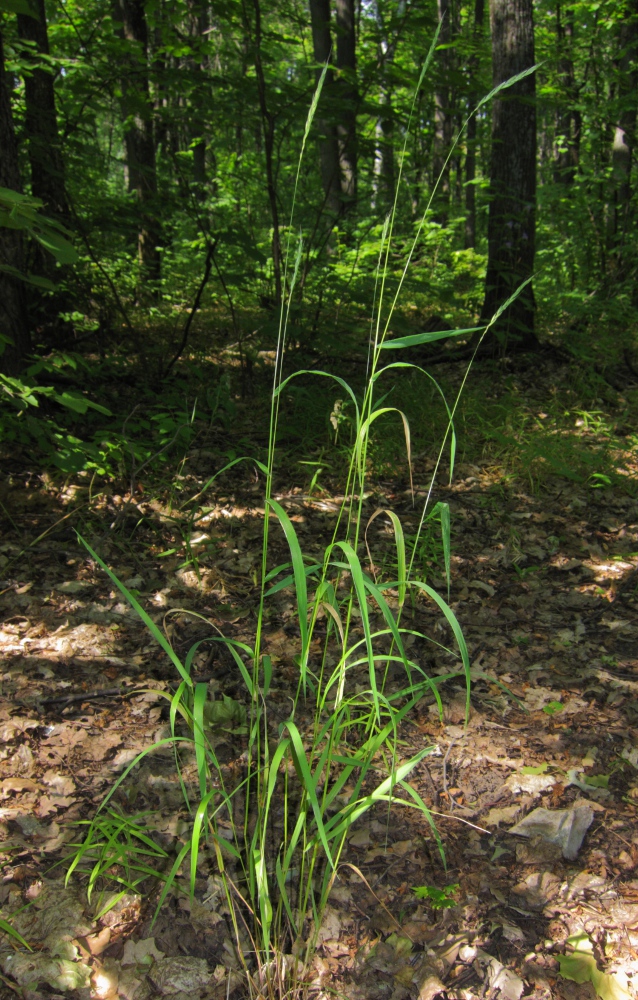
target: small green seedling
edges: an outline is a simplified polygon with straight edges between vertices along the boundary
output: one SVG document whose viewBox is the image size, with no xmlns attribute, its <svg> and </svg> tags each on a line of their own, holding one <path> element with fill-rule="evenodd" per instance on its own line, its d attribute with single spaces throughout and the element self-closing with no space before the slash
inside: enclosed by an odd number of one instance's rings
<svg viewBox="0 0 638 1000">
<path fill-rule="evenodd" d="M 413 887 L 412 890 L 419 899 L 427 898 L 434 910 L 449 908 L 456 906 L 458 904 L 452 898 L 453 894 L 459 890 L 459 884 L 453 884 L 440 889 L 430 886 L 425 886 Z"/>
<path fill-rule="evenodd" d="M 548 770 L 549 764 L 545 762 L 535 766 L 524 766 L 520 769 L 520 773 L 527 775 L 542 775 Z"/>
<path fill-rule="evenodd" d="M 607 789 L 609 785 L 609 781 L 610 775 L 601 774 L 597 775 L 585 775 L 584 780 L 586 784 L 596 788 L 602 788 Z"/>
<path fill-rule="evenodd" d="M 555 700 L 548 702 L 545 706 L 544 705 L 542 711 L 551 716 L 552 716 L 562 711 L 564 706 L 561 702 Z"/>
</svg>

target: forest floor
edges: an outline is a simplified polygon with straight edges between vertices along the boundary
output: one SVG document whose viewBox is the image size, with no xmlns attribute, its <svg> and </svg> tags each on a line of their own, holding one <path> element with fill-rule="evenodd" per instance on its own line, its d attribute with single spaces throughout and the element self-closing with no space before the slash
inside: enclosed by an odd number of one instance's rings
<svg viewBox="0 0 638 1000">
<path fill-rule="evenodd" d="M 447 871 L 425 818 L 410 810 L 379 808 L 353 829 L 320 934 L 313 991 L 360 1000 L 521 997 L 620 1000 L 638 993 L 638 504 L 626 490 L 551 477 L 533 487 L 522 478 L 504 477 L 493 457 L 459 464 L 453 486 L 436 486 L 433 498 L 450 504 L 453 529 L 451 605 L 466 635 L 474 674 L 470 723 L 464 727 L 465 690 L 461 679 L 442 685 L 444 720 L 425 702 L 403 727 L 401 754 L 433 746 L 410 779 L 432 810 L 446 851 Z M 153 904 L 130 894 L 100 919 L 88 904 L 80 876 L 64 886 L 64 868 L 53 867 L 83 830 L 71 824 L 91 818 L 118 776 L 141 751 L 170 734 L 163 693 L 176 689 L 175 670 L 120 594 L 78 545 L 74 531 L 91 508 L 91 543 L 168 634 L 180 655 L 214 628 L 235 639 L 253 642 L 263 513 L 262 486 L 247 472 L 210 489 L 197 528 L 216 548 L 181 570 L 179 554 L 158 558 L 179 536 L 165 497 L 121 494 L 111 485 L 89 499 L 86 478 L 61 484 L 16 459 L 1 492 L 3 531 L 0 547 L 0 862 L 0 912 L 35 948 L 30 955 L 5 936 L 0 943 L 1 997 L 89 996 L 91 970 L 95 997 L 225 998 L 235 987 L 236 960 L 211 858 L 201 857 L 195 900 L 172 892 L 152 929 Z M 171 749 L 161 746 L 135 767 L 113 800 L 173 851 L 188 828 Z M 294 684 L 297 628 L 291 596 L 285 589 L 269 600 L 264 649 L 273 656 L 272 718 L 284 718 Z M 311 554 L 329 539 L 339 501 L 322 480 L 324 491 L 310 497 L 298 489 L 277 492 Z M 212 693 L 243 699 L 235 668 L 221 647 L 203 643 L 195 661 L 195 677 L 210 681 Z M 420 512 L 404 482 L 386 480 L 370 490 L 365 509 L 391 508 L 413 532 Z M 419 600 L 405 621 L 444 642 L 447 629 L 437 609 Z M 450 655 L 417 639 L 411 652 L 433 676 L 450 671 Z M 219 755 L 231 774 L 245 748 L 244 738 L 221 732 L 215 740 Z M 561 831 L 548 832 L 546 813 L 524 838 L 509 831 L 540 806 L 563 819 Z M 439 909 L 412 893 L 412 886 L 448 887 L 455 906 Z M 371 537 L 376 562 L 391 558 L 392 538 L 377 517 Z M 427 489 L 425 469 L 415 468 L 416 501 Z M 273 560 L 285 561 L 285 539 L 274 534 Z M 210 472 L 203 467 L 190 484 L 203 483 Z M 194 762 L 185 760 L 186 781 L 194 778 Z M 434 581 L 445 591 L 439 566 Z"/>
</svg>

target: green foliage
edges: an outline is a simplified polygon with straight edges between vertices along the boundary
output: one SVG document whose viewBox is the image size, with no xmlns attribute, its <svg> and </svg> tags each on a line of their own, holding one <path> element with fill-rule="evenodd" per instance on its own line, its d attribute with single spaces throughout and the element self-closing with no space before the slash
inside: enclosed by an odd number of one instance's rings
<svg viewBox="0 0 638 1000">
<path fill-rule="evenodd" d="M 22 230 L 53 256 L 60 264 L 74 264 L 78 259 L 78 255 L 67 237 L 71 235 L 59 222 L 41 214 L 39 210 L 43 201 L 0 186 L 0 227 Z M 46 279 L 29 274 L 25 275 L 9 264 L 0 262 L 0 270 L 44 289 L 50 290 L 55 286 Z"/>
<path fill-rule="evenodd" d="M 425 886 L 413 887 L 413 891 L 417 898 L 429 900 L 432 909 L 437 910 L 449 908 L 458 905 L 452 897 L 460 889 L 459 884 L 452 884 L 440 889 L 429 886 Z"/>
<path fill-rule="evenodd" d="M 73 825 L 87 831 L 83 841 L 69 845 L 73 850 L 72 859 L 67 870 L 67 880 L 75 872 L 86 876 L 87 898 L 90 903 L 95 892 L 102 892 L 112 886 L 117 886 L 117 891 L 110 894 L 106 905 L 99 903 L 96 908 L 102 916 L 128 892 L 140 893 L 142 887 L 149 877 L 154 880 L 162 877 L 156 863 L 169 857 L 167 853 L 148 836 L 147 813 L 128 817 L 111 807 L 92 821 L 78 821 Z"/>
<path fill-rule="evenodd" d="M 549 715 L 554 715 L 563 711 L 564 706 L 560 701 L 552 700 L 542 707 L 543 712 Z"/>
<path fill-rule="evenodd" d="M 616 974 L 606 974 L 598 968 L 593 952 L 593 945 L 586 932 L 582 931 L 567 938 L 567 943 L 571 949 L 570 953 L 558 956 L 560 975 L 579 984 L 590 982 L 601 1000 L 628 1000 L 630 995 L 626 987 Z"/>
</svg>

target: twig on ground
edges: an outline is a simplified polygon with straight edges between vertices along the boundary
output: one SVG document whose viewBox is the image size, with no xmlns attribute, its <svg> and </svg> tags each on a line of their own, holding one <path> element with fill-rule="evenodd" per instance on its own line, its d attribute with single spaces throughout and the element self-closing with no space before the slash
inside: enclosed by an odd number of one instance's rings
<svg viewBox="0 0 638 1000">
<path fill-rule="evenodd" d="M 217 240 L 208 246 L 205 262 L 204 273 L 201 280 L 192 306 L 187 318 L 183 329 L 182 338 L 177 350 L 167 366 L 163 373 L 163 377 L 166 378 L 186 347 L 191 324 L 198 310 L 203 292 L 208 282 L 213 264 Z"/>
<path fill-rule="evenodd" d="M 473 828 L 482 833 L 489 835 L 491 832 L 455 814 L 443 813 L 435 810 L 429 809 L 429 812 L 433 815 L 460 822 Z"/>
<path fill-rule="evenodd" d="M 444 793 L 447 795 L 451 805 L 454 805 L 452 797 L 448 795 L 447 776 L 447 764 L 451 751 L 456 743 L 456 739 L 452 739 L 445 755 L 443 762 L 443 772 L 442 777 Z"/>
<path fill-rule="evenodd" d="M 60 695 L 42 699 L 42 704 L 50 704 L 59 702 L 69 704 L 80 701 L 89 700 L 93 700 L 97 698 L 129 695 L 137 692 L 141 693 L 147 689 L 141 689 L 135 685 L 130 686 L 121 686 L 109 688 L 98 689 L 88 692 L 84 692 L 65 695 Z"/>
</svg>

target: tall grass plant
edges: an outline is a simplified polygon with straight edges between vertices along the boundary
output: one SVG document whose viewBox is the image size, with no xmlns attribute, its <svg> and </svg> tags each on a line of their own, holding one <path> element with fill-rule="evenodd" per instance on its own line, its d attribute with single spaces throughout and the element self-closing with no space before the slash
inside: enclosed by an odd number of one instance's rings
<svg viewBox="0 0 638 1000">
<path fill-rule="evenodd" d="M 215 859 L 221 895 L 235 942 L 236 960 L 252 997 L 301 994 L 307 985 L 322 920 L 352 827 L 375 806 L 416 809 L 437 840 L 443 865 L 446 859 L 432 812 L 407 778 L 436 747 L 428 744 L 404 759 L 399 738 L 400 726 L 426 695 L 433 696 L 442 714 L 440 686 L 454 675 L 464 678 L 469 709 L 471 664 L 462 630 L 446 598 L 419 577 L 418 568 L 419 537 L 435 510 L 440 521 L 446 573 L 450 571 L 450 520 L 447 505 L 430 506 L 433 487 L 445 452 L 452 476 L 456 447 L 454 418 L 459 396 L 450 406 L 431 374 L 398 360 L 385 364 L 386 352 L 471 332 L 462 330 L 388 339 L 391 319 L 419 237 L 418 226 L 398 287 L 389 296 L 386 289 L 398 194 L 406 151 L 403 147 L 395 203 L 384 224 L 378 266 L 366 385 L 359 396 L 340 375 L 324 371 L 282 376 L 289 316 L 296 290 L 304 243 L 294 234 L 294 200 L 287 234 L 284 276 L 286 295 L 281 310 L 272 388 L 267 462 L 257 464 L 265 480 L 265 503 L 259 601 L 252 645 L 216 634 L 194 644 L 182 660 L 160 628 L 86 540 L 81 541 L 148 628 L 175 667 L 178 685 L 169 699 L 170 743 L 190 820 L 190 834 L 170 866 L 164 865 L 157 911 L 176 884 L 177 874 L 187 871 L 190 895 L 194 897 L 202 852 Z M 320 559 L 306 557 L 292 518 L 272 491 L 282 392 L 298 375 L 324 378 L 350 406 L 354 431 L 342 501 L 331 538 Z M 417 531 L 408 544 L 397 512 L 378 509 L 366 520 L 364 505 L 371 433 L 379 421 L 397 420 L 402 428 L 408 467 L 412 467 L 410 423 L 402 409 L 388 404 L 381 385 L 396 369 L 414 367 L 432 382 L 445 408 L 447 425 Z M 77 847 L 67 872 L 88 871 L 91 889 L 99 888 L 114 861 L 122 870 L 122 892 L 137 886 L 152 862 L 152 843 L 140 839 L 139 822 L 121 824 L 111 811 L 113 795 L 154 744 L 130 764 L 107 795 L 82 844 Z M 193 660 L 203 640 L 225 645 L 244 684 L 246 748 L 232 783 L 217 754 L 208 685 L 192 678 Z M 266 649 L 268 601 L 284 588 L 294 595 L 298 632 L 295 679 L 286 718 L 275 725 L 270 716 L 270 688 L 285 684 Z M 430 678 L 418 658 L 408 655 L 406 637 L 435 642 L 431 637 L 402 623 L 402 612 L 409 595 L 431 602 L 448 624 L 454 647 L 436 646 L 457 659 L 457 670 Z M 376 577 L 366 529 L 375 518 L 387 519 L 394 537 L 396 579 Z M 284 534 L 290 558 L 283 564 L 271 567 L 271 531 L 276 525 Z M 184 772 L 184 748 L 195 754 L 198 787 L 189 787 Z M 321 92 L 324 69 L 308 115 L 299 167 Z M 237 458 L 216 473 L 185 507 L 196 511 L 202 494 L 225 469 L 245 459 Z M 399 665 L 404 680 L 398 689 L 388 683 L 389 667 Z M 439 40 L 437 32 L 420 75 L 420 88 Z"/>
</svg>

